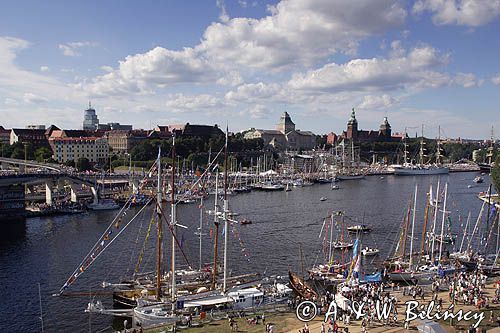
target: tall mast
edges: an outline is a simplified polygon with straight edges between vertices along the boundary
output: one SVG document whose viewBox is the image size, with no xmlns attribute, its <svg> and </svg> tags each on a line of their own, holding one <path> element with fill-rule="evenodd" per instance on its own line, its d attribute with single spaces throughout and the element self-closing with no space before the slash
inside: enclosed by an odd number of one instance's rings
<svg viewBox="0 0 500 333">
<path fill-rule="evenodd" d="M 410 249 L 409 266 L 410 270 L 411 270 L 413 262 L 413 245 L 414 231 L 416 216 L 417 193 L 418 189 L 418 184 L 416 184 L 415 189 L 414 201 L 413 210 L 412 229 L 411 230 Z"/>
<path fill-rule="evenodd" d="M 331 215 L 330 228 L 330 234 L 329 251 L 329 259 L 328 261 L 331 266 L 333 258 L 332 254 L 332 250 L 333 234 L 333 228 L 334 214 L 333 211 Z"/>
<path fill-rule="evenodd" d="M 436 164 L 439 165 L 441 164 L 441 147 L 440 134 L 440 124 L 438 127 L 438 138 L 437 143 L 436 160 Z"/>
<path fill-rule="evenodd" d="M 158 176 L 157 183 L 157 267 L 156 296 L 157 300 L 161 300 L 161 279 L 162 271 L 161 273 L 162 251 L 162 231 L 161 208 L 162 199 L 161 186 L 161 146 L 158 150 L 157 167 L 157 172 Z"/>
<path fill-rule="evenodd" d="M 408 159 L 407 142 L 406 138 L 407 136 L 407 129 L 405 126 L 404 137 L 404 165 L 406 166 L 408 163 Z"/>
<path fill-rule="evenodd" d="M 218 183 L 219 169 L 217 163 L 216 168 L 215 194 L 214 205 L 214 223 L 215 227 L 214 244 L 214 259 L 213 266 L 212 283 L 211 288 L 215 289 L 217 278 L 217 273 L 218 267 L 217 269 L 218 255 L 218 237 L 219 231 L 218 233 L 219 228 L 218 211 Z"/>
<path fill-rule="evenodd" d="M 445 186 L 444 202 L 443 207 L 442 223 L 441 228 L 441 238 L 439 250 L 439 256 L 438 260 L 439 264 L 441 262 L 442 250 L 444 239 L 444 225 L 446 214 L 447 194 L 448 183 L 446 183 Z"/>
<path fill-rule="evenodd" d="M 440 184 L 440 180 L 438 179 L 436 194 L 434 206 L 433 226 L 431 236 L 432 236 L 431 251 L 431 261 L 434 262 L 435 241 L 435 235 L 437 219 L 437 216 L 439 208 L 439 196 Z"/>
<path fill-rule="evenodd" d="M 224 225 L 224 261 L 223 284 L 223 290 L 224 294 L 227 290 L 226 288 L 227 280 L 227 258 L 228 236 L 229 231 L 228 228 L 228 221 L 227 217 L 228 207 L 227 193 L 228 183 L 228 155 L 227 151 L 228 145 L 228 129 L 226 126 L 226 135 L 224 151 L 224 209 L 223 213 Z"/>
<path fill-rule="evenodd" d="M 172 142 L 172 174 L 171 183 L 172 181 L 171 190 L 171 214 L 172 236 L 172 246 L 171 253 L 172 251 L 171 264 L 171 291 L 172 311 L 174 311 L 176 307 L 176 272 L 175 274 L 176 266 L 175 268 L 176 259 L 175 255 L 176 251 L 176 221 L 176 213 L 175 190 L 175 133 Z"/>
<path fill-rule="evenodd" d="M 202 243 L 203 219 L 203 194 L 201 197 L 200 208 L 200 212 L 199 231 L 199 269 L 201 272 L 202 266 Z"/>
<path fill-rule="evenodd" d="M 424 218 L 424 224 L 422 232 L 421 241 L 421 254 L 419 255 L 424 256 L 425 238 L 427 227 L 428 217 L 430 202 L 431 199 L 432 201 L 432 183 L 430 186 L 430 191 L 428 196 L 427 197 L 425 209 Z"/>
<path fill-rule="evenodd" d="M 459 250 L 460 254 L 462 251 L 463 245 L 466 235 L 467 235 L 468 227 L 470 220 L 471 216 L 471 212 L 469 211 L 467 219 L 465 228 L 464 233 Z M 497 247 L 498 249 L 498 246 Z"/>
<path fill-rule="evenodd" d="M 423 130 L 424 126 L 422 123 L 422 131 L 420 143 L 420 154 L 419 152 L 420 164 L 423 165 L 424 163 L 424 139 Z"/>
</svg>

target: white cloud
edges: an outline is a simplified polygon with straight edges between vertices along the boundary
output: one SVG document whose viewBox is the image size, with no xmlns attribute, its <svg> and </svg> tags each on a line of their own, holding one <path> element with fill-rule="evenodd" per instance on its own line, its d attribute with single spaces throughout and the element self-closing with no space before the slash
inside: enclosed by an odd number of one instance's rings
<svg viewBox="0 0 500 333">
<path fill-rule="evenodd" d="M 50 70 L 51 69 L 47 66 L 41 66 L 40 69 L 41 72 L 49 72 Z"/>
<path fill-rule="evenodd" d="M 192 95 L 192 96 L 179 93 L 180 94 L 170 95 L 165 105 L 175 111 L 192 110 L 198 110 L 215 108 L 224 106 L 221 100 L 214 96 L 208 94 Z"/>
<path fill-rule="evenodd" d="M 230 19 L 228 14 L 227 13 L 225 5 L 224 0 L 216 0 L 216 4 L 217 6 L 221 11 L 219 18 L 221 21 L 225 23 L 229 21 Z"/>
<path fill-rule="evenodd" d="M 36 104 L 45 103 L 43 102 L 48 102 L 48 99 L 44 97 L 36 95 L 32 93 L 26 93 L 23 95 L 23 99 L 25 103 Z"/>
<path fill-rule="evenodd" d="M 278 3 L 271 11 L 271 15 L 260 19 L 244 18 L 234 18 L 225 23 L 214 23 L 207 28 L 204 34 L 204 38 L 198 47 L 220 63 L 228 63 L 256 68 L 263 68 L 276 70 L 293 65 L 311 64 L 320 59 L 337 52 L 351 53 L 355 51 L 360 40 L 369 36 L 387 31 L 388 29 L 401 26 L 405 20 L 406 12 L 399 2 L 394 0 L 383 0 L 379 1 L 363 0 L 354 1 L 344 0 L 289 0 Z"/>
<path fill-rule="evenodd" d="M 112 72 L 114 69 L 110 66 L 109 66 L 104 65 L 100 67 L 100 69 L 106 72 Z"/>
<path fill-rule="evenodd" d="M 77 56 L 81 56 L 81 54 L 78 50 L 87 47 L 94 47 L 98 45 L 96 42 L 83 41 L 85 42 L 71 42 L 63 44 L 59 44 L 58 47 L 62 52 L 64 54 L 62 55 L 74 57 Z"/>
<path fill-rule="evenodd" d="M 255 119 L 267 119 L 269 116 L 271 112 L 266 106 L 259 104 L 257 104 L 240 113 L 240 115 L 245 116 L 250 116 L 250 118 Z"/>
<path fill-rule="evenodd" d="M 99 96 L 127 94 L 131 92 L 136 93 L 153 93 L 153 88 L 161 87 L 183 83 L 197 83 L 210 82 L 217 79 L 218 75 L 210 62 L 206 59 L 197 55 L 196 51 L 191 48 L 186 48 L 181 51 L 174 51 L 159 47 L 155 48 L 143 54 L 138 54 L 131 56 L 127 56 L 124 60 L 119 62 L 118 68 L 104 75 L 97 77 L 89 82 L 83 82 L 80 86 L 86 90 L 91 96 Z"/>
<path fill-rule="evenodd" d="M 480 80 L 477 80 L 475 75 L 471 73 L 459 73 L 455 76 L 454 81 L 454 83 L 462 86 L 465 88 L 475 87 L 479 85 L 480 85 Z"/>
<path fill-rule="evenodd" d="M 474 27 L 480 26 L 488 23 L 495 19 L 500 13 L 500 0 L 418 0 L 413 7 L 413 13 L 420 14 L 427 11 L 432 13 L 432 19 L 435 24 L 440 25 L 448 25 L 452 24 L 469 26 Z"/>
<path fill-rule="evenodd" d="M 245 0 L 238 0 L 238 3 L 241 7 L 246 8 L 247 8 L 248 4 L 249 3 Z"/>
<path fill-rule="evenodd" d="M 251 83 L 238 86 L 235 90 L 230 91 L 225 94 L 225 99 L 229 101 L 251 102 L 258 99 L 268 99 L 276 95 L 281 89 L 279 84 L 266 84 L 262 82 L 257 83 Z"/>
<path fill-rule="evenodd" d="M 19 104 L 18 101 L 12 98 L 5 98 L 4 103 L 5 105 L 12 106 L 17 106 Z"/>
<path fill-rule="evenodd" d="M 393 45 L 393 49 L 398 50 L 390 58 L 354 59 L 344 64 L 329 63 L 318 69 L 303 73 L 295 74 L 289 82 L 289 86 L 296 89 L 323 91 L 381 91 L 402 89 L 410 86 L 422 88 L 427 87 L 437 87 L 451 83 L 448 75 L 435 70 L 447 64 L 448 56 L 442 55 L 434 48 L 425 45 L 416 47 L 408 52 L 400 50 L 398 45 Z"/>
<path fill-rule="evenodd" d="M 220 78 L 215 82 L 220 85 L 236 86 L 242 83 L 243 83 L 243 79 L 238 71 L 230 71 L 224 76 Z"/>
<path fill-rule="evenodd" d="M 384 94 L 380 96 L 369 95 L 364 97 L 363 101 L 358 105 L 358 108 L 363 109 L 378 109 L 387 108 L 399 103 L 398 99 L 386 94 Z"/>
<path fill-rule="evenodd" d="M 492 78 L 491 77 L 491 82 L 496 85 L 500 85 L 500 74 L 496 76 Z"/>
</svg>

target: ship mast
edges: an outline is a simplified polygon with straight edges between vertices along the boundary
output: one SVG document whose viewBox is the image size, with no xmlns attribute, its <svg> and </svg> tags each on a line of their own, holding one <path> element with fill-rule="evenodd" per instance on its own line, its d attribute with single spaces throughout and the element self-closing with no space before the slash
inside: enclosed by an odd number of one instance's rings
<svg viewBox="0 0 500 333">
<path fill-rule="evenodd" d="M 223 207 L 224 231 L 224 261 L 223 284 L 223 294 L 228 290 L 226 289 L 227 283 L 227 258 L 228 236 L 229 231 L 228 228 L 228 221 L 227 217 L 228 209 L 227 190 L 228 186 L 228 158 L 227 154 L 228 142 L 228 129 L 226 126 L 226 134 L 224 152 L 224 203 Z"/>
<path fill-rule="evenodd" d="M 440 124 L 438 127 L 438 138 L 437 143 L 436 160 L 436 164 L 439 165 L 441 164 L 441 149 L 440 132 Z"/>
<path fill-rule="evenodd" d="M 214 260 L 212 274 L 212 282 L 211 289 L 215 289 L 217 278 L 218 247 L 218 233 L 219 228 L 218 213 L 218 178 L 219 174 L 218 163 L 216 166 L 215 193 L 214 206 L 214 223 L 215 227 L 214 244 Z"/>
<path fill-rule="evenodd" d="M 409 267 L 410 271 L 412 269 L 413 261 L 413 246 L 414 232 L 416 216 L 417 193 L 418 189 L 418 183 L 417 185 L 416 183 L 415 188 L 414 202 L 413 209 L 412 227 L 411 231 L 410 248 Z"/>
<path fill-rule="evenodd" d="M 424 126 L 422 123 L 422 128 L 420 144 L 420 151 L 419 153 L 420 165 L 424 165 L 424 143 L 424 137 L 423 130 Z"/>
<path fill-rule="evenodd" d="M 172 144 L 172 174 L 171 183 L 172 181 L 171 190 L 171 219 L 172 231 L 171 268 L 171 291 L 172 311 L 175 311 L 176 305 L 176 287 L 175 264 L 176 260 L 175 256 L 176 250 L 176 223 L 177 225 L 176 216 L 175 188 L 175 135 L 174 133 Z"/>
<path fill-rule="evenodd" d="M 402 165 L 407 166 L 408 164 L 408 159 L 407 142 L 407 129 L 405 126 L 404 137 L 404 164 Z"/>
<path fill-rule="evenodd" d="M 161 279 L 162 271 L 161 273 L 162 250 L 162 232 L 161 209 L 162 198 L 161 187 L 161 146 L 158 150 L 157 167 L 157 171 L 158 175 L 157 180 L 157 266 L 156 295 L 157 300 L 161 300 Z"/>
<path fill-rule="evenodd" d="M 446 216 L 447 195 L 448 183 L 446 183 L 445 186 L 444 200 L 443 209 L 442 221 L 441 230 L 441 238 L 439 250 L 439 255 L 438 262 L 440 265 L 441 260 L 443 243 L 444 241 L 444 224 Z"/>
</svg>

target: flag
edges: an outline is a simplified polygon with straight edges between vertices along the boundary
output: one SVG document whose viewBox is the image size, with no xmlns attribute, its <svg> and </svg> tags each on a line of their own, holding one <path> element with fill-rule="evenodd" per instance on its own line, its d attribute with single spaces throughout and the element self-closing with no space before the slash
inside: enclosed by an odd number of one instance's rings
<svg viewBox="0 0 500 333">
<path fill-rule="evenodd" d="M 184 234 L 181 234 L 180 247 L 182 250 L 184 243 Z"/>
<path fill-rule="evenodd" d="M 354 267 L 353 271 L 355 272 L 359 272 L 360 270 L 361 260 L 359 256 Z"/>
<path fill-rule="evenodd" d="M 356 239 L 353 247 L 353 261 L 356 258 L 358 250 L 359 243 L 359 239 Z"/>
</svg>

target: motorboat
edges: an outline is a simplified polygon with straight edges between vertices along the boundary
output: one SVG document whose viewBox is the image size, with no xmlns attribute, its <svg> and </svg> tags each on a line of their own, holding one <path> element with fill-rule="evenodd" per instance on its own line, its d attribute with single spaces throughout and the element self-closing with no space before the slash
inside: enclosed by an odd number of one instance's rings
<svg viewBox="0 0 500 333">
<path fill-rule="evenodd" d="M 320 201 L 325 201 L 328 199 L 326 197 L 322 197 L 321 196 Z"/>
<path fill-rule="evenodd" d="M 348 232 L 354 233 L 361 232 L 365 233 L 371 231 L 371 228 L 366 225 L 362 224 L 358 224 L 353 226 L 347 227 Z"/>
<path fill-rule="evenodd" d="M 361 250 L 362 255 L 365 256 L 373 256 L 377 255 L 380 251 L 380 250 L 376 248 L 372 248 L 366 247 L 365 248 Z"/>
<path fill-rule="evenodd" d="M 241 226 L 242 225 L 245 225 L 252 224 L 252 221 L 248 219 L 244 219 L 240 221 Z"/>
<path fill-rule="evenodd" d="M 482 183 L 484 182 L 484 178 L 480 176 L 476 176 L 473 181 L 475 183 Z"/>
<path fill-rule="evenodd" d="M 332 185 L 331 188 L 331 190 L 339 190 L 340 188 L 340 186 L 338 185 Z"/>
<path fill-rule="evenodd" d="M 332 244 L 335 249 L 341 250 L 348 249 L 353 247 L 353 243 L 347 242 L 338 241 Z"/>
</svg>

